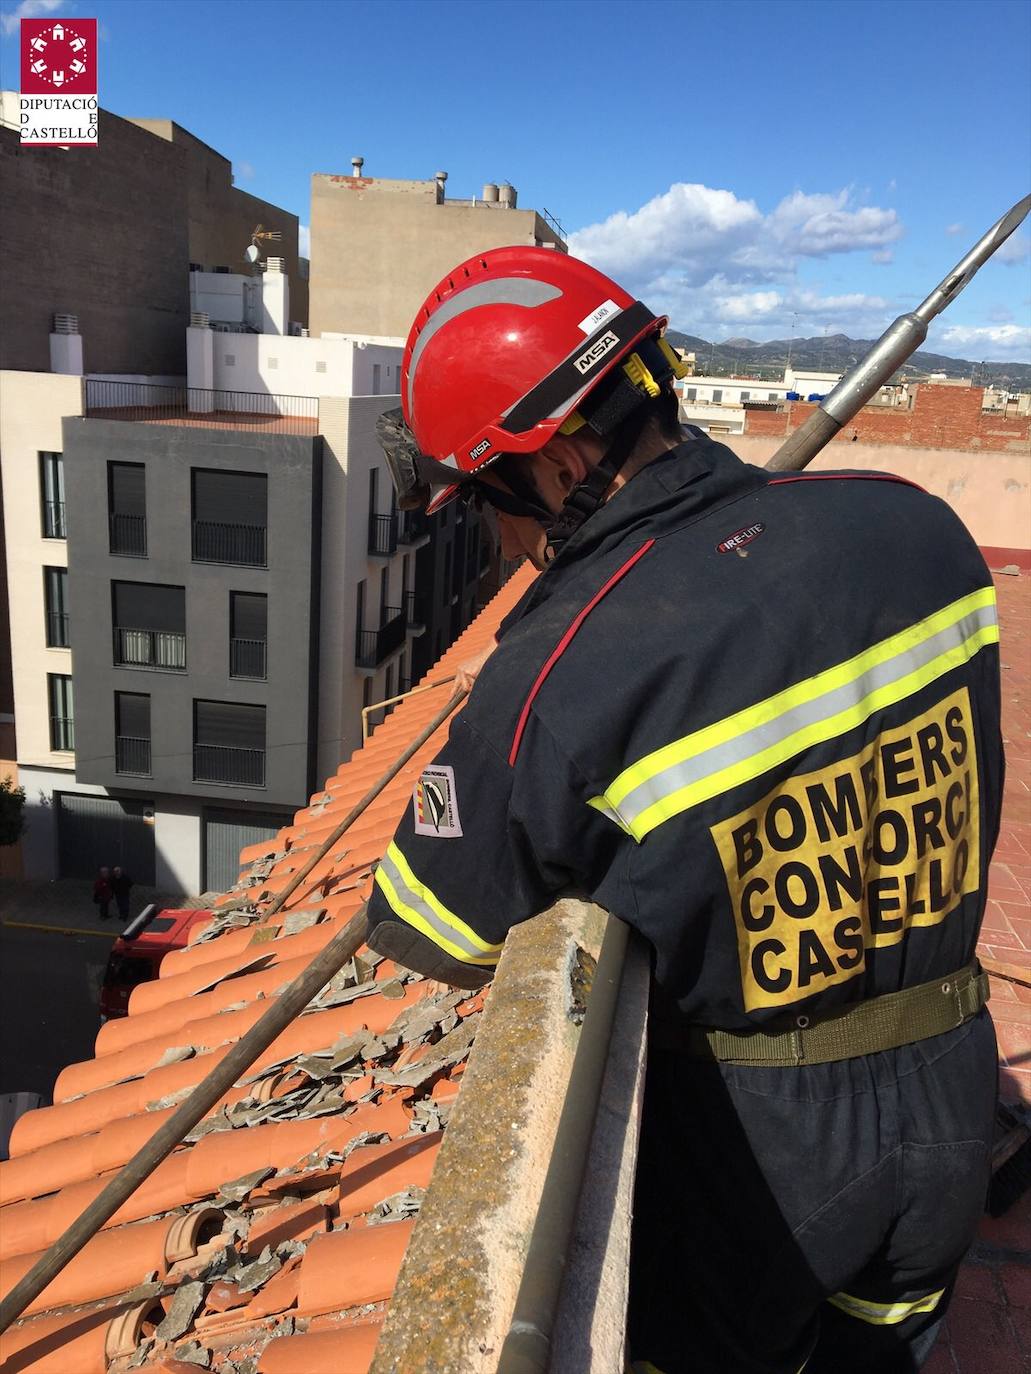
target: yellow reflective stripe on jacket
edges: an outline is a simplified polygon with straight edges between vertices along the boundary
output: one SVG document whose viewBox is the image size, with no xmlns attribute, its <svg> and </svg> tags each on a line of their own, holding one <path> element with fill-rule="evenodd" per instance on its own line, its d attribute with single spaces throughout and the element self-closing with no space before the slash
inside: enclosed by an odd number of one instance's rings
<svg viewBox="0 0 1031 1374">
<path fill-rule="evenodd" d="M 985 645 L 999 640 L 994 588 L 986 586 L 844 662 L 653 752 L 621 773 L 603 793 L 589 803 L 639 841 L 664 821 L 758 776 L 809 747 L 837 737 L 862 724 L 877 711 L 895 704 L 972 658 Z"/>
<path fill-rule="evenodd" d="M 375 880 L 393 912 L 455 958 L 467 964 L 494 965 L 503 947 L 502 943 L 493 945 L 482 940 L 475 931 L 444 905 L 427 886 L 417 879 L 396 843 L 391 842 L 384 858 L 377 867 Z"/>
<path fill-rule="evenodd" d="M 848 1315 L 875 1325 L 892 1325 L 900 1323 L 913 1315 L 933 1311 L 944 1294 L 943 1289 L 911 1302 L 899 1302 L 887 1304 L 876 1303 L 841 1292 L 835 1294 L 826 1299 L 829 1303 Z"/>
</svg>

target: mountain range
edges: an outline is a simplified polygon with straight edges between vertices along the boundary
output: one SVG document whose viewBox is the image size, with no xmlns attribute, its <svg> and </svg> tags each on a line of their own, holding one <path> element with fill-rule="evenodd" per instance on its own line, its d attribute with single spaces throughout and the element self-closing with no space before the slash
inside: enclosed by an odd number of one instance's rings
<svg viewBox="0 0 1031 1374">
<path fill-rule="evenodd" d="M 852 339 L 844 334 L 759 342 L 744 338 L 733 338 L 717 343 L 670 329 L 666 337 L 675 346 L 695 353 L 697 370 L 700 374 L 722 376 L 741 375 L 770 380 L 781 377 L 789 359 L 795 369 L 845 373 L 869 351 L 875 341 Z M 920 380 L 935 372 L 944 373 L 949 378 L 973 377 L 975 384 L 1004 388 L 1014 392 L 1031 390 L 1031 365 L 1012 362 L 977 362 L 954 358 L 918 349 L 894 376 L 898 379 Z"/>
</svg>

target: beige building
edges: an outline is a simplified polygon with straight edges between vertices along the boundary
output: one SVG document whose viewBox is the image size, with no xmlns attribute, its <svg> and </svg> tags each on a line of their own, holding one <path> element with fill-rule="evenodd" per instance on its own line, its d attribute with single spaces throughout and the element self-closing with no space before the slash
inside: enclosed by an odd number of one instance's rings
<svg viewBox="0 0 1031 1374">
<path fill-rule="evenodd" d="M 363 159 L 355 158 L 353 176 L 318 174 L 312 176 L 311 213 L 311 297 L 310 328 L 313 335 L 333 332 L 406 337 L 416 312 L 438 281 L 459 262 L 487 249 L 510 245 L 548 246 L 566 252 L 563 231 L 547 213 L 517 208 L 517 193 L 511 185 L 486 184 L 480 197 L 453 199 L 446 197 L 446 172 L 428 181 L 382 179 L 361 175 Z"/>
</svg>

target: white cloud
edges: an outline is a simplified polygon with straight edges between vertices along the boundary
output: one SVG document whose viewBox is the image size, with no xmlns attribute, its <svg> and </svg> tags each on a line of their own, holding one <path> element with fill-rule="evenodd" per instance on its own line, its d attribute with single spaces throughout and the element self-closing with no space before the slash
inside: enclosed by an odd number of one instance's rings
<svg viewBox="0 0 1031 1374">
<path fill-rule="evenodd" d="M 303 224 L 299 224 L 298 237 L 298 252 L 300 257 L 310 258 L 310 226 Z"/>
<path fill-rule="evenodd" d="M 1011 235 L 996 252 L 994 256 L 998 261 L 1011 266 L 1025 261 L 1031 253 L 1031 239 L 1025 231 L 1019 230 Z"/>
<path fill-rule="evenodd" d="M 754 203 L 726 190 L 679 182 L 635 211 L 620 211 L 569 236 L 570 251 L 608 273 L 655 308 L 669 311 L 673 327 L 712 339 L 746 328 L 756 338 L 787 337 L 794 313 L 816 328 L 866 335 L 880 333 L 890 317 L 888 304 L 882 297 L 857 294 L 824 297 L 797 284 L 797 269 L 802 262 L 860 250 L 891 254 L 889 247 L 904 231 L 894 210 L 855 205 L 851 190 L 816 194 L 792 193 L 766 215 Z"/>
<path fill-rule="evenodd" d="M 0 13 L 0 24 L 5 35 L 11 35 L 18 31 L 21 18 L 37 18 L 51 14 L 63 6 L 66 0 L 22 0 L 13 10 Z"/>
<path fill-rule="evenodd" d="M 967 357 L 973 355 L 993 361 L 1027 361 L 1031 355 L 1031 327 L 1014 324 L 999 324 L 987 326 L 965 326 L 961 325 L 941 326 L 935 333 L 934 342 L 930 347 L 940 347 L 947 351 L 959 349 L 967 350 Z"/>
<path fill-rule="evenodd" d="M 250 180 L 254 178 L 255 174 L 255 170 L 252 164 L 245 160 L 233 163 L 233 170 L 234 178 L 239 179 Z"/>
<path fill-rule="evenodd" d="M 892 263 L 894 259 L 894 254 L 893 250 L 889 248 L 874 251 L 871 255 L 871 262 L 876 265 L 887 265 Z"/>
<path fill-rule="evenodd" d="M 960 222 L 957 222 L 947 225 L 944 232 L 948 235 L 953 236 L 960 234 L 964 229 L 964 224 Z"/>
</svg>

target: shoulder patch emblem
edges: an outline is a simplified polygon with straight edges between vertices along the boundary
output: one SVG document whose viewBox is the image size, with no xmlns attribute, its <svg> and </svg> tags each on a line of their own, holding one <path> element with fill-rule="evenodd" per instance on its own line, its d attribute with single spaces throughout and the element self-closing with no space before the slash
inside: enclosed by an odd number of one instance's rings
<svg viewBox="0 0 1031 1374">
<path fill-rule="evenodd" d="M 719 543 L 716 547 L 716 551 L 721 554 L 739 550 L 750 543 L 764 532 L 766 526 L 761 522 L 756 522 L 751 525 L 735 532 Z"/>
<path fill-rule="evenodd" d="M 454 772 L 451 766 L 435 765 L 424 769 L 413 791 L 414 819 L 415 833 L 442 838 L 457 838 L 463 835 L 458 809 Z"/>
</svg>

